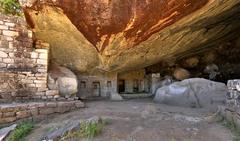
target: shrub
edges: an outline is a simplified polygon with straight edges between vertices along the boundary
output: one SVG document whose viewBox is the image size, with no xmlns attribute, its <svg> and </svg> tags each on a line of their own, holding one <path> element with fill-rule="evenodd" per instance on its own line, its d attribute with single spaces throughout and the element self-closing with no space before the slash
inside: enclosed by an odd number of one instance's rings
<svg viewBox="0 0 240 141">
<path fill-rule="evenodd" d="M 26 136 L 31 132 L 34 127 L 34 124 L 31 122 L 24 122 L 20 124 L 19 124 L 15 130 L 10 134 L 9 139 L 8 141 L 23 141 Z"/>
<path fill-rule="evenodd" d="M 0 0 L 0 12 L 5 14 L 18 15 L 18 16 L 22 15 L 22 12 L 21 7 L 18 1 L 19 0 Z"/>
</svg>

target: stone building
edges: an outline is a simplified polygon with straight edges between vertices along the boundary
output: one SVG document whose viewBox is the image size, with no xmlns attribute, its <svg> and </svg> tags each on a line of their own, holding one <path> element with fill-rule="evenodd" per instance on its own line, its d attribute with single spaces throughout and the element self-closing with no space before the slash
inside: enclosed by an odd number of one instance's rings
<svg viewBox="0 0 240 141">
<path fill-rule="evenodd" d="M 109 97 L 113 94 L 118 94 L 122 95 L 127 94 L 141 94 L 145 93 L 146 94 L 150 93 L 151 80 L 151 76 L 146 74 L 144 69 L 140 69 L 142 70 L 124 72 L 122 73 L 112 73 L 93 75 L 84 75 L 82 74 L 78 75 L 79 85 L 79 89 L 78 96 L 82 98 L 93 97 Z"/>
</svg>

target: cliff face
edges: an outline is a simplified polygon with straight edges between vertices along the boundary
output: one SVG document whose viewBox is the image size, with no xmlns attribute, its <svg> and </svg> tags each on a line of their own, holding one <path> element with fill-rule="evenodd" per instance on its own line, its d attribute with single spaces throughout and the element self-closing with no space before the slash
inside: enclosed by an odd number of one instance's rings
<svg viewBox="0 0 240 141">
<path fill-rule="evenodd" d="M 37 38 L 47 41 L 51 44 L 51 54 L 52 60 L 80 72 L 109 71 L 120 71 L 145 67 L 159 62 L 163 60 L 176 60 L 180 57 L 196 53 L 200 50 L 213 47 L 222 42 L 236 38 L 240 30 L 240 0 L 224 0 L 222 1 L 216 0 L 124 0 L 47 0 L 43 1 L 33 0 L 27 0 L 28 4 L 22 2 L 25 14 L 28 23 L 34 31 Z"/>
</svg>

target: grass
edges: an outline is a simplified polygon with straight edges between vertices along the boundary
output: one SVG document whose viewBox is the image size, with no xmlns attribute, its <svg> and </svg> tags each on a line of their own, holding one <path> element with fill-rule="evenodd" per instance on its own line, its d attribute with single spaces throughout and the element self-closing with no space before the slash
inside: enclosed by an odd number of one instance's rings
<svg viewBox="0 0 240 141">
<path fill-rule="evenodd" d="M 11 133 L 8 139 L 8 141 L 25 141 L 25 137 L 33 130 L 34 126 L 35 125 L 31 122 L 22 122 L 22 123 L 18 125 L 16 129 Z"/>
<path fill-rule="evenodd" d="M 227 128 L 232 132 L 234 136 L 233 141 L 240 141 L 240 129 L 239 126 L 238 128 L 233 119 L 231 120 L 226 120 L 223 116 L 219 115 L 217 115 L 216 119 L 218 123 L 219 123 L 223 126 Z"/>
<path fill-rule="evenodd" d="M 80 127 L 80 129 L 76 131 L 72 132 L 68 132 L 61 140 L 62 141 L 72 138 L 86 138 L 90 139 L 95 137 L 102 133 L 102 130 L 107 123 L 108 122 L 103 121 L 97 122 L 88 122 L 84 121 L 86 122 L 81 122 Z"/>
</svg>

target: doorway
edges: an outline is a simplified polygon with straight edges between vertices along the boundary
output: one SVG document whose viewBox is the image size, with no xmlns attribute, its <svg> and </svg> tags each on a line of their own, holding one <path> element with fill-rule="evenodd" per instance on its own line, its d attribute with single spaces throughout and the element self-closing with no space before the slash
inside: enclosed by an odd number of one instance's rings
<svg viewBox="0 0 240 141">
<path fill-rule="evenodd" d="M 118 83 L 118 92 L 121 93 L 125 92 L 125 80 L 119 80 Z"/>
<path fill-rule="evenodd" d="M 93 95 L 92 96 L 96 97 L 100 97 L 101 96 L 100 92 L 101 94 L 100 83 L 101 82 L 93 82 L 92 86 L 93 84 L 93 94 L 92 92 Z"/>
</svg>

